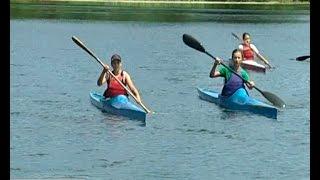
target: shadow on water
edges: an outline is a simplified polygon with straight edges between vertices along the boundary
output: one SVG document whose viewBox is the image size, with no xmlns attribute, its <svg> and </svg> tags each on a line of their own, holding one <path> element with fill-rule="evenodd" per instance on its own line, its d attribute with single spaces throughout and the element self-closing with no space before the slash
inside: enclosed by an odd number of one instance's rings
<svg viewBox="0 0 320 180">
<path fill-rule="evenodd" d="M 131 125 L 143 127 L 146 127 L 146 121 L 139 120 L 133 119 L 126 117 L 119 116 L 106 113 L 103 113 L 106 117 L 100 120 L 108 126 L 117 127 L 124 127 L 129 124 Z"/>
<path fill-rule="evenodd" d="M 255 116 L 263 118 L 268 118 L 261 115 L 254 114 L 250 112 L 243 111 L 231 110 L 219 107 L 221 111 L 220 110 L 219 116 L 220 114 L 220 119 L 223 120 L 232 121 L 236 121 L 240 119 L 249 119 Z M 275 120 L 271 118 L 269 118 L 267 119 L 273 120 Z"/>
<path fill-rule="evenodd" d="M 97 6 L 84 6 L 50 5 L 29 5 L 11 4 L 10 9 L 10 16 L 14 19 L 47 19 L 86 20 L 109 21 L 134 21 L 157 22 L 213 22 L 236 23 L 289 23 L 287 22 L 296 23 L 304 23 L 310 21 L 310 10 L 251 10 L 235 9 L 193 9 L 171 8 L 141 8 L 119 7 Z"/>
</svg>

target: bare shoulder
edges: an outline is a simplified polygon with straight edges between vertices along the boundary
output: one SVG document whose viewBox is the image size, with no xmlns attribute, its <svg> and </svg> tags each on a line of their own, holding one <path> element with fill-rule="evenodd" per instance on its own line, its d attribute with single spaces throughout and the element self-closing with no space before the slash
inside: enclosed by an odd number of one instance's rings
<svg viewBox="0 0 320 180">
<path fill-rule="evenodd" d="M 256 48 L 256 46 L 255 45 L 251 43 L 250 46 L 252 48 Z"/>
<path fill-rule="evenodd" d="M 258 53 L 259 51 L 255 45 L 254 44 L 250 44 L 250 46 L 254 51 Z"/>
<path fill-rule="evenodd" d="M 129 73 L 125 71 L 123 71 L 123 75 L 126 79 L 126 77 L 130 77 Z"/>
<path fill-rule="evenodd" d="M 123 77 L 125 81 L 126 82 L 131 81 L 131 78 L 128 72 L 124 71 L 123 72 Z"/>
</svg>

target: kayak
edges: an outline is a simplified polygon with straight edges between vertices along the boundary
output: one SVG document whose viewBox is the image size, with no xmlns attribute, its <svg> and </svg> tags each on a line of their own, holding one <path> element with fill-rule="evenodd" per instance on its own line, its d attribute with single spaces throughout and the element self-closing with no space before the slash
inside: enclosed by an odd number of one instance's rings
<svg viewBox="0 0 320 180">
<path fill-rule="evenodd" d="M 222 107 L 233 110 L 247 111 L 250 112 L 264 116 L 275 119 L 277 119 L 277 111 L 278 111 L 276 107 L 269 105 L 261 101 L 255 99 L 249 96 L 248 95 L 245 89 L 241 88 L 237 90 L 234 94 L 229 97 L 225 97 L 220 95 L 218 92 L 211 90 L 199 88 L 197 88 L 199 95 L 200 99 L 202 99 L 219 105 Z"/>
<path fill-rule="evenodd" d="M 144 121 L 146 120 L 146 112 L 141 109 L 131 102 L 130 101 L 128 97 L 124 95 L 119 95 L 112 98 L 105 99 L 103 95 L 99 93 L 95 92 L 90 92 L 90 100 L 93 105 L 102 110 L 102 112 L 127 117 L 131 119 L 139 120 Z"/>
<path fill-rule="evenodd" d="M 256 62 L 257 61 L 251 60 L 245 60 L 247 61 L 242 61 L 241 66 L 243 68 L 247 70 L 249 70 L 262 73 L 266 73 L 266 66 L 263 65 Z"/>
</svg>

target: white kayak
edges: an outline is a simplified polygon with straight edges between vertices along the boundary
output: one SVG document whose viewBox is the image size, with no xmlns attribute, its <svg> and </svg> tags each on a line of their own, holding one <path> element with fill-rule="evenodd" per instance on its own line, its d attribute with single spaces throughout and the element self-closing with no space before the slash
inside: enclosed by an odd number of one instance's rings
<svg viewBox="0 0 320 180">
<path fill-rule="evenodd" d="M 243 68 L 247 70 L 253 71 L 255 72 L 266 73 L 266 66 L 263 65 L 256 62 L 257 61 L 251 60 L 245 60 L 247 61 L 242 61 L 241 66 Z"/>
</svg>

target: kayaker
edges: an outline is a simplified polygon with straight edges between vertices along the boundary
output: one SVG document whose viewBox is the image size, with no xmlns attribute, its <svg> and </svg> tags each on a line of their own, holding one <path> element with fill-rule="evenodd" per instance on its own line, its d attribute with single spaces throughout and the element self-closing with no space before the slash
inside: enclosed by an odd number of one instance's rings
<svg viewBox="0 0 320 180">
<path fill-rule="evenodd" d="M 256 56 L 267 65 L 270 67 L 272 67 L 271 66 L 267 60 L 259 53 L 259 51 L 254 44 L 251 43 L 251 38 L 249 33 L 245 32 L 242 37 L 243 41 L 243 43 L 238 46 L 238 50 L 239 49 L 242 51 L 244 59 L 243 59 L 244 61 L 249 60 L 254 60 Z"/>
<path fill-rule="evenodd" d="M 240 66 L 243 59 L 242 51 L 238 49 L 234 49 L 232 53 L 232 58 L 229 64 L 229 67 L 239 74 L 242 77 L 250 83 L 246 83 L 240 78 L 232 72 L 225 67 L 223 66 L 218 69 L 220 70 L 216 70 L 216 67 L 220 64 L 222 60 L 221 59 L 217 57 L 212 68 L 210 72 L 210 78 L 223 77 L 224 77 L 224 86 L 220 95 L 228 97 L 231 96 L 234 92 L 240 88 L 245 88 L 244 83 L 250 89 L 252 89 L 254 85 L 254 81 L 249 81 L 249 76 L 247 72 L 243 69 Z"/>
<path fill-rule="evenodd" d="M 115 80 L 113 76 L 111 76 L 108 72 L 109 66 L 105 64 L 105 66 L 99 77 L 98 82 L 97 80 L 97 85 L 100 86 L 107 82 L 107 88 L 103 94 L 105 98 L 110 98 L 114 97 L 118 95 L 128 95 L 126 91 L 121 85 L 120 83 Z M 117 54 L 113 54 L 111 58 L 111 65 L 113 69 L 112 72 L 117 78 L 119 80 L 125 85 L 128 86 L 132 93 L 134 94 L 138 101 L 138 103 L 141 103 L 141 100 L 140 95 L 131 78 L 129 74 L 123 70 L 122 69 L 121 57 Z"/>
</svg>

